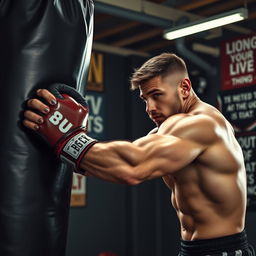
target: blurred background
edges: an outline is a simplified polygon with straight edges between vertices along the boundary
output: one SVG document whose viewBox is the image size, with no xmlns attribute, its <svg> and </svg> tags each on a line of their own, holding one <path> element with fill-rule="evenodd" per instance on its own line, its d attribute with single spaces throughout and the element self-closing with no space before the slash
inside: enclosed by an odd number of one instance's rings
<svg viewBox="0 0 256 256">
<path fill-rule="evenodd" d="M 255 71 L 256 39 L 256 0 L 243 1 L 239 0 L 150 0 L 146 1 L 138 0 L 95 0 L 95 14 L 93 48 L 87 90 L 87 98 L 91 111 L 89 123 L 90 134 L 101 140 L 132 140 L 145 135 L 155 126 L 147 117 L 144 104 L 138 99 L 138 92 L 129 91 L 129 79 L 133 71 L 149 58 L 163 52 L 173 52 L 182 57 L 187 64 L 190 77 L 196 92 L 201 99 L 220 108 L 224 114 L 235 127 L 239 141 L 245 153 L 248 176 L 248 207 L 246 221 L 246 227 L 250 243 L 256 245 L 256 195 L 255 174 L 256 158 L 255 141 L 256 77 Z M 105 182 L 92 177 L 84 178 L 74 177 L 73 184 L 72 207 L 70 213 L 67 256 L 168 256 L 177 255 L 179 248 L 179 226 L 176 214 L 170 203 L 170 192 L 160 179 L 145 182 L 137 186 L 118 185 Z M 163 37 L 165 31 L 217 16 L 225 17 L 232 11 L 241 8 L 248 11 L 248 17 L 238 22 L 169 41 Z M 245 93 L 251 97 L 232 102 L 236 98 Z M 237 104 L 246 105 L 242 113 Z"/>
</svg>

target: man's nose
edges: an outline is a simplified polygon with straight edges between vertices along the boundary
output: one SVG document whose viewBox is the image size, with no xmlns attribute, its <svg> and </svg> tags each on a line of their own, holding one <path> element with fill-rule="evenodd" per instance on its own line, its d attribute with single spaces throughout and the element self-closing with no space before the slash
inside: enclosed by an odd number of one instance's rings
<svg viewBox="0 0 256 256">
<path fill-rule="evenodd" d="M 157 109 L 156 108 L 154 101 L 150 100 L 148 100 L 146 106 L 146 112 L 149 114 Z"/>
</svg>

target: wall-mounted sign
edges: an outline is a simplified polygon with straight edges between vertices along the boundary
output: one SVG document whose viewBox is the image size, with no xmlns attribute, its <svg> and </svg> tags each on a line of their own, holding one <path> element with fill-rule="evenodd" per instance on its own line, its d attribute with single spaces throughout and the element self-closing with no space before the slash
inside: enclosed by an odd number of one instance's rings
<svg viewBox="0 0 256 256">
<path fill-rule="evenodd" d="M 251 210 L 255 210 L 256 208 L 256 199 L 255 201 L 256 193 L 256 142 L 256 134 L 255 132 L 253 133 L 248 133 L 237 135 L 237 139 L 242 148 L 245 162 L 245 165 L 247 173 L 247 195 L 248 193 L 247 200 L 248 206 L 247 208 Z"/>
<path fill-rule="evenodd" d="M 220 92 L 219 97 L 219 107 L 221 111 L 224 115 L 229 121 L 232 125 L 236 133 L 237 132 L 249 132 L 256 131 L 256 90 L 252 90 L 256 85 L 254 86 L 236 89 L 237 90 L 229 90 Z"/>
<path fill-rule="evenodd" d="M 71 203 L 70 203 L 72 207 L 83 206 L 87 205 L 86 204 L 86 177 L 76 173 L 73 173 L 72 191 L 71 198 Z"/>
<path fill-rule="evenodd" d="M 224 41 L 221 45 L 221 74 L 222 78 L 221 85 L 222 90 L 233 89 L 248 86 L 256 84 L 256 72 L 255 74 L 256 66 L 256 35 L 251 35 L 249 36 L 245 36 L 237 38 L 232 40 Z"/>
<path fill-rule="evenodd" d="M 105 108 L 105 102 L 104 95 L 101 93 L 91 92 L 87 92 L 86 99 L 89 106 L 89 110 L 88 127 L 89 136 L 90 136 L 96 139 L 104 139 L 105 135 Z"/>
<path fill-rule="evenodd" d="M 256 35 L 249 35 L 225 41 L 221 44 L 221 91 L 218 98 L 220 109 L 224 115 L 230 122 L 234 128 L 237 139 L 243 151 L 243 152 L 247 174 L 247 207 L 252 210 L 256 210 L 256 149 L 255 145 L 256 137 L 256 61 Z"/>
<path fill-rule="evenodd" d="M 91 61 L 89 71 L 87 87 L 86 89 L 90 91 L 96 91 L 100 92 L 104 91 L 104 68 L 103 63 L 104 65 L 103 59 L 103 55 L 104 54 L 100 53 L 93 52 L 91 57 Z"/>
</svg>

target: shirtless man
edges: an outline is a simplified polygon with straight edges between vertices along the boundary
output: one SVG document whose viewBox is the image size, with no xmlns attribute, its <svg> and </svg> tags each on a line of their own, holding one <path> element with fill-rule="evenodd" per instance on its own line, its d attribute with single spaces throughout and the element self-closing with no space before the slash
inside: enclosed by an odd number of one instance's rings
<svg viewBox="0 0 256 256">
<path fill-rule="evenodd" d="M 172 202 L 180 222 L 181 230 L 181 256 L 220 255 L 254 255 L 253 250 L 248 244 L 244 227 L 246 207 L 246 173 L 242 151 L 236 139 L 232 128 L 230 124 L 217 109 L 200 100 L 193 90 L 184 61 L 174 54 L 165 53 L 150 59 L 139 68 L 133 75 L 131 81 L 132 89 L 140 89 L 140 96 L 146 104 L 146 111 L 157 127 L 146 136 L 133 142 L 123 141 L 101 142 L 96 143 L 93 139 L 87 137 L 89 147 L 79 157 L 78 167 L 85 173 L 112 182 L 136 185 L 144 181 L 161 177 L 172 192 Z M 45 109 L 48 109 L 48 113 L 59 99 L 46 89 L 40 89 L 36 93 L 50 104 L 48 105 L 36 99 L 29 100 L 27 104 L 30 109 L 35 109 L 43 114 L 40 115 L 31 110 L 25 111 L 23 124 L 29 128 L 40 132 L 45 124 L 49 124 Z M 55 133 L 55 129 L 50 127 L 49 133 Z M 66 140 L 58 149 L 68 144 Z"/>
</svg>

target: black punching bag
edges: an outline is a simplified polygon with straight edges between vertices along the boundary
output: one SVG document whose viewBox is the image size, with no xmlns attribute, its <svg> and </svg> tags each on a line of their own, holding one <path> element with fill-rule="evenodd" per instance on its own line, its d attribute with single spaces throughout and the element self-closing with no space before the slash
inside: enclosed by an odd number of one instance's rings
<svg viewBox="0 0 256 256">
<path fill-rule="evenodd" d="M 68 222 L 72 171 L 65 164 L 60 164 L 46 144 L 31 131 L 21 126 L 21 118 L 25 100 L 29 98 L 37 88 L 46 88 L 51 84 L 57 82 L 68 84 L 84 93 L 91 51 L 93 23 L 93 2 L 89 0 L 0 0 L 0 84 L 1 88 L 0 99 L 1 104 L 0 125 L 0 256 L 64 256 L 65 252 Z"/>
</svg>

